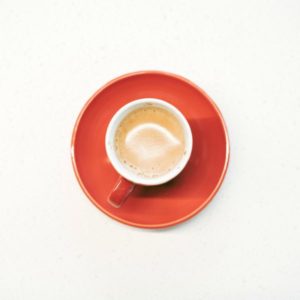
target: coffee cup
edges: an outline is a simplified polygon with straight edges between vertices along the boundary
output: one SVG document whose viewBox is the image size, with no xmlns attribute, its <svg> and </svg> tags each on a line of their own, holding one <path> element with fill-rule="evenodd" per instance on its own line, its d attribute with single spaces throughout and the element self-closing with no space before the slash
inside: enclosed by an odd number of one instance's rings
<svg viewBox="0 0 300 300">
<path fill-rule="evenodd" d="M 176 107 L 165 101 L 159 99 L 145 98 L 130 102 L 118 110 L 112 118 L 107 128 L 105 139 L 105 146 L 107 155 L 112 165 L 120 176 L 108 198 L 108 202 L 118 209 L 124 202 L 137 185 L 150 186 L 161 185 L 175 178 L 185 167 L 191 155 L 193 142 L 192 133 L 188 122 L 184 116 Z"/>
</svg>

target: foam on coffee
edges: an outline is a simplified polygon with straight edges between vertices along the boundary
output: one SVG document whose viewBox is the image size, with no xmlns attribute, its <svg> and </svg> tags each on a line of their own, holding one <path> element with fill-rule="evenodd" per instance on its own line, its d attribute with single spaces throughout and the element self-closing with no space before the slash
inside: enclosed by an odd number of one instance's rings
<svg viewBox="0 0 300 300">
<path fill-rule="evenodd" d="M 138 108 L 130 113 L 122 120 L 117 129 L 115 135 L 115 148 L 118 158 L 124 166 L 139 176 L 146 177 L 158 177 L 167 173 L 173 169 L 183 157 L 185 149 L 185 141 L 184 132 L 181 124 L 177 117 L 167 110 L 163 108 L 152 105 L 148 105 L 144 107 Z"/>
</svg>

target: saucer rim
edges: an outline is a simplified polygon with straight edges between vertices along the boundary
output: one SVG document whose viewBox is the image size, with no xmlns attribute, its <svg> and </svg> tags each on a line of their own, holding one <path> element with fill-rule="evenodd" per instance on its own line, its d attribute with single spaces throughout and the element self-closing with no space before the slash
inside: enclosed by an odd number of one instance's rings
<svg viewBox="0 0 300 300">
<path fill-rule="evenodd" d="M 189 220 L 205 208 L 210 202 L 219 190 L 227 172 L 230 156 L 230 147 L 227 127 L 221 112 L 210 96 L 200 87 L 188 79 L 180 75 L 165 71 L 153 70 L 144 70 L 140 71 L 130 72 L 117 77 L 109 81 L 98 89 L 89 99 L 82 108 L 76 120 L 73 130 L 71 141 L 71 159 L 74 172 L 77 180 L 84 193 L 95 206 L 108 216 L 117 221 L 130 226 L 147 229 L 159 229 L 174 226 Z M 89 194 L 82 181 L 77 167 L 74 149 L 77 131 L 83 115 L 93 100 L 104 90 L 116 82 L 121 80 L 139 75 L 150 75 L 148 74 L 162 75 L 175 78 L 190 85 L 201 93 L 212 105 L 221 121 L 224 130 L 226 145 L 226 155 L 222 173 L 213 191 L 207 198 L 205 202 L 203 203 L 195 210 L 183 217 L 170 222 L 155 224 L 147 224 L 132 222 L 118 217 L 105 209 Z"/>
</svg>

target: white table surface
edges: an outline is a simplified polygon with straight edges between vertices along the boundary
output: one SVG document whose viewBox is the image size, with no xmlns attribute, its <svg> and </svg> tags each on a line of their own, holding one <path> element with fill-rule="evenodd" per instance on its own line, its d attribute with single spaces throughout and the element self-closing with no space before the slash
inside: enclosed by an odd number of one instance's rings
<svg viewBox="0 0 300 300">
<path fill-rule="evenodd" d="M 0 7 L 0 239 L 0 299 L 64 299 L 189 300 L 206 299 L 300 299 L 300 5 L 300 1 L 147 1 L 143 0 L 111 1 L 16 1 L 0 0 Z M 181 74 L 201 86 L 215 101 L 221 110 L 227 123 L 231 144 L 231 159 L 227 175 L 220 191 L 208 207 L 189 222 L 166 230 L 150 231 L 125 226 L 107 217 L 94 207 L 82 192 L 73 173 L 70 157 L 70 139 L 75 120 L 84 103 L 98 88 L 109 80 L 124 73 L 145 69 L 159 69 Z"/>
</svg>

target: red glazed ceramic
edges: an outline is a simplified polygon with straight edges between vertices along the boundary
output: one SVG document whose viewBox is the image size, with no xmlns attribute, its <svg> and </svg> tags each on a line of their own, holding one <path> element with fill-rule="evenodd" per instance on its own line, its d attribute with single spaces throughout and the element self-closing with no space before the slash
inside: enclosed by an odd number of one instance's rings
<svg viewBox="0 0 300 300">
<path fill-rule="evenodd" d="M 137 227 L 150 228 L 160 228 L 174 225 L 182 222 L 192 217 L 204 208 L 211 200 L 221 185 L 227 169 L 229 154 L 229 142 L 225 124 L 220 112 L 214 103 L 205 92 L 188 80 L 180 76 L 169 73 L 157 71 L 142 71 L 124 75 L 111 81 L 97 91 L 86 104 L 81 111 L 74 128 L 72 140 L 72 160 L 75 173 L 81 187 L 92 203 L 107 215 L 123 223 Z M 186 117 L 190 125 L 193 136 L 193 150 L 189 162 L 183 171 L 173 180 L 163 185 L 149 187 L 137 186 L 121 208 L 116 208 L 109 204 L 107 199 L 120 176 L 114 169 L 108 160 L 105 149 L 105 135 L 108 124 L 115 112 L 129 102 L 142 98 L 155 98 L 165 100 L 179 109 Z"/>
</svg>

